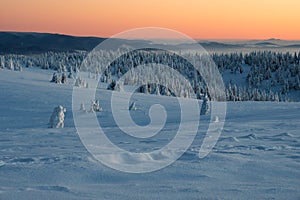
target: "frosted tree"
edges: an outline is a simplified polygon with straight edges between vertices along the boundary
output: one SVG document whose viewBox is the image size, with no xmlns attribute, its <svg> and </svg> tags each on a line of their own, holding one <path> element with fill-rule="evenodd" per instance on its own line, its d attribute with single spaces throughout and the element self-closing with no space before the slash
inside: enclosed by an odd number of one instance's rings
<svg viewBox="0 0 300 200">
<path fill-rule="evenodd" d="M 74 85 L 78 87 L 81 87 L 82 83 L 82 80 L 79 76 L 77 79 L 76 77 L 75 84 Z"/>
<path fill-rule="evenodd" d="M 72 70 L 71 70 L 68 75 L 68 78 L 74 79 L 74 75 Z"/>
<path fill-rule="evenodd" d="M 202 106 L 201 107 L 201 111 L 200 115 L 208 115 L 210 112 L 210 103 L 207 95 L 206 94 L 203 100 Z"/>
<path fill-rule="evenodd" d="M 136 104 L 136 100 L 132 101 L 132 102 L 129 107 L 129 110 L 137 110 Z"/>
<path fill-rule="evenodd" d="M 275 93 L 274 97 L 274 101 L 279 102 L 280 101 L 280 97 L 279 97 L 278 93 Z"/>
<path fill-rule="evenodd" d="M 282 88 L 282 94 L 287 94 L 289 91 L 289 83 L 287 79 L 286 81 L 285 79 L 284 84 Z"/>
<path fill-rule="evenodd" d="M 61 78 L 61 83 L 65 84 L 66 82 L 67 84 L 67 77 L 65 72 L 63 72 Z"/>
<path fill-rule="evenodd" d="M 22 65 L 21 65 L 19 60 L 17 60 L 15 66 L 15 70 L 18 71 L 22 71 Z"/>
<path fill-rule="evenodd" d="M 295 80 L 296 84 L 295 82 L 295 88 L 296 90 L 300 90 L 300 84 L 299 75 L 296 76 L 296 82 Z"/>
<path fill-rule="evenodd" d="M 160 85 L 159 84 L 155 84 L 155 88 L 153 92 L 153 94 L 160 95 Z"/>
<path fill-rule="evenodd" d="M 116 81 L 114 80 L 113 79 L 109 85 L 108 85 L 107 89 L 110 90 L 115 90 L 116 85 Z"/>
<path fill-rule="evenodd" d="M 66 112 L 66 108 L 62 107 L 64 106 L 58 105 L 60 106 L 55 107 L 52 114 L 50 118 L 49 127 L 52 128 L 64 128 L 64 121 L 65 117 L 64 113 Z"/>
<path fill-rule="evenodd" d="M 4 69 L 5 67 L 5 61 L 4 56 L 0 56 L 0 68 Z"/>
<path fill-rule="evenodd" d="M 52 76 L 52 78 L 50 82 L 52 82 L 60 84 L 61 83 L 61 79 L 59 75 L 55 72 L 54 72 Z"/>
<path fill-rule="evenodd" d="M 266 71 L 265 70 L 264 79 L 266 79 L 267 80 L 271 78 L 271 69 L 268 67 Z"/>
<path fill-rule="evenodd" d="M 79 77 L 77 78 L 76 79 L 74 85 L 78 87 L 88 88 L 89 87 L 88 82 L 84 80 L 80 77 Z"/>
<path fill-rule="evenodd" d="M 68 69 L 68 78 L 74 79 L 73 68 L 71 65 Z"/>
<path fill-rule="evenodd" d="M 66 65 L 62 64 L 61 63 L 59 70 L 61 72 L 67 72 L 67 68 Z"/>
<path fill-rule="evenodd" d="M 93 100 L 91 100 L 90 110 L 89 111 L 90 113 L 94 113 L 95 112 L 94 107 L 95 101 Z"/>
<path fill-rule="evenodd" d="M 138 89 L 138 92 L 142 93 L 147 94 L 149 93 L 148 86 L 148 84 L 146 84 L 142 86 Z"/>
<path fill-rule="evenodd" d="M 101 108 L 99 100 L 96 100 L 93 105 L 93 108 L 95 112 L 99 112 L 103 111 L 102 106 Z"/>
<path fill-rule="evenodd" d="M 117 82 L 115 87 L 114 90 L 116 91 L 123 92 L 124 91 L 123 84 L 121 82 Z"/>
<path fill-rule="evenodd" d="M 14 70 L 15 69 L 14 64 L 12 58 L 10 58 L 9 67 L 10 70 Z"/>
<path fill-rule="evenodd" d="M 99 100 L 91 100 L 91 106 L 89 112 L 95 113 L 93 112 L 99 112 L 103 111 L 102 107 L 100 105 Z"/>
<path fill-rule="evenodd" d="M 86 112 L 86 109 L 84 103 L 81 103 L 80 105 L 80 109 L 79 110 L 83 112 Z"/>
</svg>

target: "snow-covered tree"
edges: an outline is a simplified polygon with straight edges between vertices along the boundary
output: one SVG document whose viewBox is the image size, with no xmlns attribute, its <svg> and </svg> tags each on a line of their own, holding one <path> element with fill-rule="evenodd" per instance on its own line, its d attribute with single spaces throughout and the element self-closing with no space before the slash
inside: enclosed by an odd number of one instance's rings
<svg viewBox="0 0 300 200">
<path fill-rule="evenodd" d="M 52 128 L 64 128 L 64 121 L 65 117 L 64 113 L 66 112 L 66 108 L 62 107 L 64 106 L 58 105 L 60 106 L 55 107 L 52 114 L 50 118 L 49 127 Z"/>
<path fill-rule="evenodd" d="M 296 90 L 300 90 L 300 78 L 299 77 L 300 75 L 297 75 L 296 78 L 295 84 L 295 88 Z"/>
<path fill-rule="evenodd" d="M 0 68 L 3 69 L 5 68 L 5 61 L 4 56 L 0 56 Z"/>
<path fill-rule="evenodd" d="M 202 106 L 201 107 L 201 111 L 200 115 L 208 115 L 210 112 L 210 102 L 207 95 L 206 94 L 203 100 Z"/>
<path fill-rule="evenodd" d="M 108 85 L 107 89 L 110 90 L 115 90 L 116 85 L 116 81 L 114 80 L 113 79 L 109 85 Z"/>
<path fill-rule="evenodd" d="M 80 77 L 77 77 L 75 81 L 75 84 L 74 85 L 78 87 L 87 88 L 89 87 L 88 82 L 84 80 Z"/>
<path fill-rule="evenodd" d="M 10 58 L 9 67 L 10 70 L 15 70 L 14 64 L 12 58 Z"/>
<path fill-rule="evenodd" d="M 61 78 L 61 83 L 63 84 L 67 83 L 67 77 L 65 72 L 63 72 Z"/>
<path fill-rule="evenodd" d="M 113 89 L 116 91 L 123 92 L 124 90 L 123 85 L 119 80 L 116 84 L 115 88 Z"/>
<path fill-rule="evenodd" d="M 133 100 L 129 107 L 129 110 L 137 110 L 136 103 L 135 99 L 134 102 Z"/>
<path fill-rule="evenodd" d="M 84 103 L 81 103 L 80 106 L 79 110 L 83 112 L 86 112 L 86 109 Z"/>
<path fill-rule="evenodd" d="M 100 105 L 99 100 L 91 100 L 91 106 L 89 112 L 99 112 L 103 111 L 102 107 Z"/>
<path fill-rule="evenodd" d="M 54 72 L 52 76 L 52 78 L 50 82 L 52 82 L 60 84 L 61 83 L 61 79 L 59 75 L 55 72 Z"/>
</svg>

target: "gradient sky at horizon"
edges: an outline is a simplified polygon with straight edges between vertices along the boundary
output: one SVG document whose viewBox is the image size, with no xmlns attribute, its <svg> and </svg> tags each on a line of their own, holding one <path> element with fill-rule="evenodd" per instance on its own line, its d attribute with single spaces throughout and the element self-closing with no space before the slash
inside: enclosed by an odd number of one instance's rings
<svg viewBox="0 0 300 200">
<path fill-rule="evenodd" d="M 160 27 L 173 29 L 181 32 L 195 39 L 259 39 L 276 38 L 294 40 L 300 40 L 300 11 L 300 0 L 190 0 L 78 0 L 0 0 L 0 31 L 16 31 L 60 33 L 81 36 L 92 36 L 109 37 L 120 32 L 133 28 L 146 27 Z"/>
</svg>

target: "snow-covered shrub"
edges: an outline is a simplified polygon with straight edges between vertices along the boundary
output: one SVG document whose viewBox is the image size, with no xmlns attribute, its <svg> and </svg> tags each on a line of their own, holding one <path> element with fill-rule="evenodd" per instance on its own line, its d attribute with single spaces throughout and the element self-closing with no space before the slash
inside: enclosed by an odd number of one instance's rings
<svg viewBox="0 0 300 200">
<path fill-rule="evenodd" d="M 0 56 L 0 68 L 3 69 L 5 68 L 5 60 L 4 56 Z"/>
<path fill-rule="evenodd" d="M 52 78 L 50 82 L 56 83 L 59 84 L 66 84 L 67 82 L 67 77 L 65 72 L 61 73 L 61 74 L 57 72 L 54 72 L 52 76 Z"/>
<path fill-rule="evenodd" d="M 58 105 L 60 106 L 55 107 L 52 114 L 50 118 L 49 127 L 52 128 L 64 128 L 64 121 L 65 117 L 64 113 L 66 112 L 66 108 L 62 107 L 64 106 Z"/>
<path fill-rule="evenodd" d="M 87 88 L 89 87 L 88 82 L 84 80 L 80 77 L 78 77 L 77 79 L 76 77 L 75 84 L 74 85 L 78 87 L 82 87 Z"/>
<path fill-rule="evenodd" d="M 81 103 L 80 108 L 79 110 L 83 112 L 86 112 L 86 109 L 84 103 Z"/>
<path fill-rule="evenodd" d="M 68 75 L 68 78 L 73 79 L 74 79 L 74 75 L 72 71 L 70 71 Z"/>
<path fill-rule="evenodd" d="M 65 72 L 63 72 L 61 78 L 61 83 L 63 84 L 67 83 L 67 77 Z"/>
<path fill-rule="evenodd" d="M 108 84 L 107 90 L 115 90 L 116 85 L 116 81 L 114 80 L 113 79 L 109 85 Z"/>
<path fill-rule="evenodd" d="M 117 82 L 114 89 L 116 91 L 123 92 L 124 91 L 123 84 L 121 82 Z"/>
<path fill-rule="evenodd" d="M 91 106 L 89 112 L 99 112 L 103 111 L 102 107 L 100 105 L 99 100 L 91 100 Z"/>
<path fill-rule="evenodd" d="M 55 71 L 52 76 L 52 78 L 50 82 L 57 83 L 57 84 L 61 84 L 61 78 Z"/>
<path fill-rule="evenodd" d="M 218 116 L 214 116 L 213 121 L 214 122 L 216 123 L 219 122 L 219 117 Z"/>
<path fill-rule="evenodd" d="M 136 103 L 135 99 L 130 105 L 129 108 L 129 110 L 137 110 Z"/>
</svg>

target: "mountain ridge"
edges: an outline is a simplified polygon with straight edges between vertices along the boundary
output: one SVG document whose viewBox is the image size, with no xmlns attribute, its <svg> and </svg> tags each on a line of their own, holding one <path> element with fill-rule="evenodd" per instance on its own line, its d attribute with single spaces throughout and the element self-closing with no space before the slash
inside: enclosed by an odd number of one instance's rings
<svg viewBox="0 0 300 200">
<path fill-rule="evenodd" d="M 18 32 L 0 31 L 0 54 L 34 54 L 43 53 L 51 51 L 58 52 L 63 52 L 70 51 L 68 52 L 81 51 L 90 51 L 107 38 L 102 37 L 90 36 L 75 36 L 63 34 L 55 33 L 24 32 Z M 299 48 L 300 41 L 289 41 L 278 39 L 267 39 L 265 40 L 255 40 L 235 41 L 203 40 L 199 40 L 198 43 L 208 50 L 224 50 L 250 48 L 262 48 L 264 47 L 273 49 L 288 48 Z M 193 44 L 178 44 L 174 46 L 177 48 L 193 49 Z M 145 42 L 151 47 L 151 41 L 140 40 L 136 40 L 137 44 L 145 44 Z M 124 44 L 126 44 L 126 40 L 124 40 Z"/>
<path fill-rule="evenodd" d="M 0 32 L 0 53 L 41 53 L 49 51 L 73 51 L 78 50 L 89 51 L 93 49 L 96 45 L 105 40 L 105 38 L 95 37 L 83 37 L 67 35 L 59 34 L 46 33 L 26 32 Z"/>
</svg>

